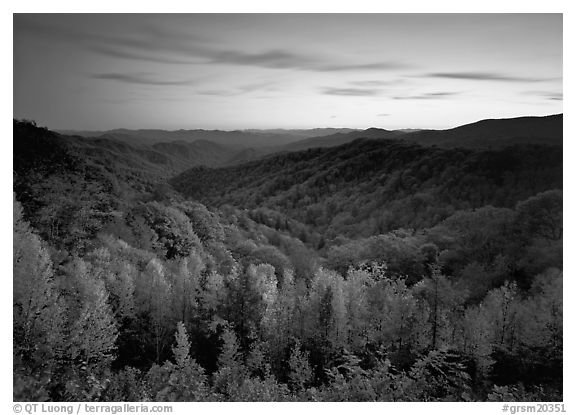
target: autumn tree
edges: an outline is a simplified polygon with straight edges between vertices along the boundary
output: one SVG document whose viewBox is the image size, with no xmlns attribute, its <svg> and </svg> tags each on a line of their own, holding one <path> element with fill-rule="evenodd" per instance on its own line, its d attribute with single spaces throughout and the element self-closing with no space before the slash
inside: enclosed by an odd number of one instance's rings
<svg viewBox="0 0 576 415">
<path fill-rule="evenodd" d="M 144 272 L 140 274 L 136 284 L 136 293 L 137 305 L 139 313 L 149 321 L 153 342 L 155 361 L 159 363 L 166 344 L 168 329 L 173 318 L 171 314 L 171 305 L 172 287 L 166 278 L 164 266 L 158 259 L 152 259 L 148 263 Z"/>
<path fill-rule="evenodd" d="M 442 275 L 438 265 L 432 265 L 432 272 L 430 277 L 425 278 L 413 287 L 415 296 L 421 299 L 422 304 L 426 305 L 425 315 L 427 314 L 428 326 L 427 330 L 428 344 L 431 349 L 436 349 L 441 345 L 450 344 L 455 335 L 454 328 L 453 319 L 461 310 L 461 306 L 466 297 L 466 293 L 458 290 L 454 285 L 446 276 Z"/>
<path fill-rule="evenodd" d="M 22 209 L 19 203 L 14 199 L 13 212 L 13 315 L 14 352 L 24 363 L 37 367 L 48 368 L 55 364 L 55 359 L 64 352 L 62 343 L 64 318 L 63 310 L 53 283 L 53 272 L 51 260 L 39 237 L 32 231 L 28 224 L 22 217 Z"/>
</svg>

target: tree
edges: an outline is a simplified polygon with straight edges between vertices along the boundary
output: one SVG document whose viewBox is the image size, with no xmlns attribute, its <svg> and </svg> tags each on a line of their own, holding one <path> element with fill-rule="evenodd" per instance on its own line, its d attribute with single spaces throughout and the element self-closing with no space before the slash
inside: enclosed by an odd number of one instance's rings
<svg viewBox="0 0 576 415">
<path fill-rule="evenodd" d="M 112 264 L 113 270 L 109 280 L 106 281 L 109 293 L 109 301 L 115 315 L 120 322 L 126 319 L 131 319 L 135 317 L 135 303 L 134 299 L 135 285 L 135 280 L 137 272 L 133 265 L 123 260 L 117 260 Z"/>
<path fill-rule="evenodd" d="M 312 376 L 313 374 L 309 362 L 309 353 L 301 350 L 301 344 L 297 341 L 291 350 L 288 362 L 289 372 L 289 383 L 292 389 L 297 392 L 303 391 L 308 383 L 312 380 Z"/>
<path fill-rule="evenodd" d="M 344 288 L 344 280 L 338 273 L 320 268 L 313 277 L 310 288 L 308 308 L 309 329 L 308 336 L 312 337 L 316 337 L 320 336 L 321 339 L 327 341 L 334 347 L 341 347 L 345 346 L 348 338 L 347 325 L 346 302 Z"/>
<path fill-rule="evenodd" d="M 527 331 L 554 356 L 562 355 L 563 346 L 563 272 L 557 269 L 550 269 L 536 277 L 531 290 L 532 296 L 527 305 L 531 311 L 528 321 L 536 323 L 537 329 L 533 327 Z"/>
<path fill-rule="evenodd" d="M 256 293 L 257 293 L 263 304 L 265 310 L 270 309 L 276 300 L 278 292 L 277 287 L 277 281 L 274 267 L 268 264 L 261 264 L 256 266 L 252 265 L 248 266 L 247 275 L 249 280 L 250 288 Z"/>
<path fill-rule="evenodd" d="M 164 268 L 162 264 L 159 260 L 154 258 L 148 262 L 144 271 L 137 280 L 136 289 L 137 306 L 140 313 L 148 317 L 150 323 L 153 336 L 155 355 L 155 361 L 159 363 L 166 341 L 167 327 L 169 327 L 172 320 L 171 307 L 172 288 L 165 276 Z"/>
<path fill-rule="evenodd" d="M 463 353 L 473 358 L 477 368 L 477 372 L 480 377 L 486 378 L 490 371 L 491 366 L 493 362 L 492 354 L 494 346 L 492 342 L 492 326 L 484 309 L 483 305 L 476 305 L 474 306 L 469 306 L 465 311 L 459 325 L 460 334 L 455 337 L 457 341 L 454 345 Z"/>
<path fill-rule="evenodd" d="M 359 350 L 363 348 L 369 340 L 368 335 L 370 316 L 369 289 L 370 291 L 376 282 L 368 272 L 360 269 L 351 269 L 348 272 L 345 284 L 346 313 L 347 313 L 349 332 L 347 342 L 353 350 Z"/>
<path fill-rule="evenodd" d="M 218 215 L 210 211 L 203 205 L 199 203 L 194 203 L 190 201 L 187 201 L 176 206 L 186 214 L 190 221 L 194 231 L 202 242 L 213 241 L 223 241 L 225 236 L 224 228 L 220 222 Z"/>
<path fill-rule="evenodd" d="M 200 287 L 200 278 L 205 269 L 205 265 L 203 259 L 195 252 L 193 252 L 187 257 L 176 259 L 172 265 L 175 269 L 171 272 L 173 283 L 172 300 L 172 304 L 175 314 L 180 316 L 179 318 L 184 322 L 190 322 L 195 317 L 198 306 L 197 300 L 199 295 Z"/>
<path fill-rule="evenodd" d="M 433 349 L 416 361 L 410 370 L 408 380 L 402 385 L 405 399 L 417 401 L 452 401 L 463 400 L 470 392 L 470 375 L 465 371 L 465 367 L 459 356 L 444 349 L 438 350 Z"/>
<path fill-rule="evenodd" d="M 213 387 L 216 392 L 228 397 L 233 396 L 241 386 L 244 381 L 248 376 L 247 369 L 243 363 L 236 337 L 233 331 L 229 328 L 225 327 L 221 335 L 222 346 L 220 354 L 218 357 L 218 369 L 214 376 L 214 383 Z"/>
<path fill-rule="evenodd" d="M 136 269 L 127 261 L 113 256 L 109 249 L 103 247 L 95 250 L 87 254 L 84 258 L 88 261 L 89 271 L 94 278 L 103 282 L 108 293 L 108 300 L 114 315 L 120 324 L 125 319 L 129 319 L 134 317 L 135 310 L 134 295 L 135 287 Z"/>
<path fill-rule="evenodd" d="M 516 207 L 517 216 L 515 222 L 516 227 L 522 236 L 526 238 L 541 238 L 549 240 L 557 240 L 562 238 L 563 220 L 563 196 L 561 190 L 548 190 L 518 203 Z"/>
<path fill-rule="evenodd" d="M 151 393 L 155 401 L 181 402 L 202 401 L 208 396 L 207 380 L 204 370 L 189 354 L 190 348 L 190 344 L 187 332 L 183 323 L 181 321 L 177 323 L 176 342 L 172 349 L 174 357 L 174 363 L 167 361 L 161 366 L 154 364 L 147 375 L 148 384 L 150 385 Z"/>
<path fill-rule="evenodd" d="M 424 279 L 414 286 L 414 292 L 417 297 L 424 301 L 428 308 L 429 338 L 429 347 L 436 350 L 440 344 L 450 344 L 454 336 L 454 324 L 450 320 L 450 316 L 458 313 L 466 297 L 466 293 L 457 290 L 453 283 L 445 276 L 441 274 L 439 265 L 431 265 L 432 269 L 431 276 Z"/>
<path fill-rule="evenodd" d="M 438 241 L 438 245 L 444 247 L 444 251 L 440 256 L 440 261 L 446 266 L 458 271 L 466 265 L 475 261 L 482 265 L 491 265 L 497 256 L 508 251 L 512 235 L 512 226 L 515 214 L 511 209 L 486 206 L 479 209 L 458 211 L 432 230 L 432 238 L 437 239 L 442 238 L 444 241 Z"/>
<path fill-rule="evenodd" d="M 367 337 L 373 344 L 389 347 L 393 350 L 402 351 L 409 349 L 416 332 L 417 301 L 412 292 L 407 286 L 404 279 L 390 279 L 381 271 L 376 272 L 377 281 L 368 292 L 369 314 L 369 321 Z"/>
<path fill-rule="evenodd" d="M 188 217 L 176 208 L 165 206 L 157 202 L 149 202 L 138 207 L 131 213 L 136 217 L 141 216 L 157 235 L 158 245 L 163 248 L 167 259 L 189 255 L 193 248 L 199 249 L 202 246 L 200 240 L 194 231 Z"/>
<path fill-rule="evenodd" d="M 14 198 L 13 220 L 13 322 L 15 353 L 22 359 L 23 363 L 32 365 L 32 367 L 49 367 L 55 364 L 55 360 L 63 351 L 63 328 L 64 318 L 63 311 L 54 286 L 52 264 L 47 252 L 38 236 L 33 233 L 28 224 L 22 217 L 22 207 Z"/>
<path fill-rule="evenodd" d="M 272 366 L 277 373 L 283 373 L 285 366 L 286 353 L 291 341 L 297 334 L 297 323 L 300 317 L 300 310 L 296 309 L 299 299 L 297 293 L 292 270 L 286 270 L 284 274 L 282 286 L 278 288 L 274 302 L 267 308 L 261 322 L 263 331 L 262 336 L 266 341 L 268 353 Z"/>
<path fill-rule="evenodd" d="M 174 357 L 176 364 L 180 367 L 185 367 L 189 363 L 190 359 L 189 355 L 190 349 L 190 344 L 188 339 L 188 335 L 185 327 L 182 321 L 177 323 L 176 341 L 176 345 L 172 349 Z"/>
<path fill-rule="evenodd" d="M 537 370 L 543 380 L 554 381 L 562 377 L 563 331 L 563 304 L 562 295 L 563 289 L 562 272 L 556 269 L 550 269 L 536 277 L 530 291 L 530 295 L 522 301 L 519 312 L 522 317 L 521 331 L 518 336 L 520 344 L 518 352 L 524 359 L 528 361 L 533 370 Z"/>
<path fill-rule="evenodd" d="M 513 282 L 511 283 L 507 282 L 501 287 L 490 291 L 482 303 L 486 321 L 489 321 L 491 326 L 490 335 L 492 343 L 497 347 L 508 350 L 512 350 L 518 346 L 518 337 L 520 329 L 521 319 L 519 295 L 517 285 Z"/>
<path fill-rule="evenodd" d="M 108 294 L 105 289 L 103 282 L 96 280 L 90 280 L 85 282 L 89 289 L 90 294 L 87 300 L 83 304 L 79 317 L 72 325 L 70 338 L 69 355 L 71 359 L 81 365 L 92 367 L 96 366 L 105 367 L 112 361 L 115 348 L 115 342 L 118 335 L 117 327 L 110 308 L 108 304 Z"/>
</svg>

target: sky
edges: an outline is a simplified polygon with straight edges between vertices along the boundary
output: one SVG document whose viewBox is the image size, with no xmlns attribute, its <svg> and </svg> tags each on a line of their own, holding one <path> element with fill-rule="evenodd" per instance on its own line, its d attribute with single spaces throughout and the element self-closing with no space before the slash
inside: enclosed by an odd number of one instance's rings
<svg viewBox="0 0 576 415">
<path fill-rule="evenodd" d="M 339 127 L 358 128 L 449 128 L 487 118 L 505 118 L 529 115 L 548 115 L 562 112 L 562 14 L 82 14 L 14 14 L 14 117 L 30 119 L 51 129 L 102 130 L 118 128 L 202 129 L 243 129 Z"/>
</svg>

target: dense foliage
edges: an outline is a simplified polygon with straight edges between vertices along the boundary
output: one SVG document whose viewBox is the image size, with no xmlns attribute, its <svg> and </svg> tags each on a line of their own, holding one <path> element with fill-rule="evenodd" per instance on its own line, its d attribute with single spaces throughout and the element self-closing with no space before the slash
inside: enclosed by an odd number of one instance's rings
<svg viewBox="0 0 576 415">
<path fill-rule="evenodd" d="M 20 122 L 19 133 L 35 146 L 15 146 L 14 256 L 14 399 L 28 401 L 393 401 L 562 400 L 562 149 L 524 144 L 496 151 L 442 150 L 398 142 L 362 140 L 331 149 L 307 150 L 227 169 L 196 168 L 170 181 L 177 190 L 195 197 L 186 199 L 153 173 L 138 182 L 121 167 L 95 162 L 59 143 L 48 131 Z"/>
<path fill-rule="evenodd" d="M 218 169 L 196 167 L 172 179 L 171 184 L 178 190 L 210 205 L 221 206 L 227 204 L 267 215 L 263 208 L 288 216 L 284 220 L 273 217 L 275 228 L 291 227 L 294 221 L 304 224 L 327 239 L 334 239 L 343 235 L 353 237 L 374 235 L 402 228 L 421 229 L 435 225 L 460 210 L 474 209 L 488 205 L 512 208 L 519 202 L 542 191 L 562 188 L 562 148 L 557 146 L 519 145 L 492 151 L 429 148 L 400 141 L 384 140 L 359 140 L 352 143 L 329 149 L 316 149 L 280 155 L 258 162 Z"/>
</svg>

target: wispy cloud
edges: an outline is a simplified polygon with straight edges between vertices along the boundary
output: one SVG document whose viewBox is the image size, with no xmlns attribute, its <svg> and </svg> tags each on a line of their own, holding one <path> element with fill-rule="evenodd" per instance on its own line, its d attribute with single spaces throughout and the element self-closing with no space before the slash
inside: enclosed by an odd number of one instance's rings
<svg viewBox="0 0 576 415">
<path fill-rule="evenodd" d="M 458 92 L 433 92 L 431 93 L 427 93 L 415 95 L 399 96 L 394 96 L 393 99 L 398 100 L 423 100 L 442 99 L 461 94 Z"/>
<path fill-rule="evenodd" d="M 211 47 L 195 47 L 197 48 L 179 51 L 185 55 L 205 59 L 196 63 L 234 65 L 256 67 L 270 69 L 288 69 L 318 72 L 370 71 L 379 71 L 405 68 L 409 67 L 401 62 L 387 61 L 350 63 L 334 57 L 324 57 L 312 56 L 288 50 L 276 49 L 257 52 L 247 52 L 235 50 L 228 50 Z"/>
<path fill-rule="evenodd" d="M 196 91 L 197 95 L 218 96 L 234 96 L 256 92 L 268 92 L 277 91 L 277 89 L 274 82 L 261 82 L 257 83 L 254 83 L 243 85 L 230 89 L 225 90 L 211 89 L 207 89 Z"/>
<path fill-rule="evenodd" d="M 363 87 L 377 87 L 395 85 L 404 83 L 405 81 L 401 79 L 396 79 L 392 80 L 366 80 L 352 81 L 348 83 L 351 85 Z"/>
<path fill-rule="evenodd" d="M 199 90 L 194 92 L 198 95 L 212 96 L 219 97 L 226 97 L 238 95 L 238 93 L 234 91 L 228 90 L 213 90 L 207 89 L 205 90 Z"/>
<path fill-rule="evenodd" d="M 257 83 L 252 83 L 239 86 L 237 88 L 240 92 L 245 93 L 256 92 L 254 91 L 265 92 L 276 91 L 278 90 L 274 82 L 255 82 Z"/>
<path fill-rule="evenodd" d="M 351 62 L 343 57 L 310 55 L 295 51 L 283 49 L 275 49 L 255 51 L 246 51 L 220 47 L 217 42 L 190 33 L 172 32 L 150 25 L 145 28 L 137 28 L 128 36 L 89 33 L 77 28 L 49 25 L 37 21 L 23 19 L 18 25 L 19 29 L 32 33 L 37 36 L 50 37 L 60 41 L 79 44 L 84 48 L 105 56 L 122 59 L 170 64 L 213 64 L 245 66 L 272 69 L 288 69 L 319 72 L 369 71 L 384 71 L 410 67 L 403 62 L 391 61 L 379 61 Z"/>
<path fill-rule="evenodd" d="M 381 91 L 375 89 L 359 88 L 337 88 L 327 87 L 321 89 L 321 92 L 326 95 L 349 96 L 367 96 L 365 97 L 373 96 L 377 96 L 381 94 Z"/>
<path fill-rule="evenodd" d="M 167 86 L 175 86 L 190 85 L 194 82 L 191 80 L 168 80 L 154 79 L 150 77 L 150 74 L 144 73 L 133 73 L 129 74 L 125 73 L 105 73 L 101 74 L 94 74 L 91 76 L 93 79 L 110 80 L 124 83 L 148 85 Z"/>
<path fill-rule="evenodd" d="M 541 82 L 551 80 L 548 78 L 542 78 L 520 77 L 498 73 L 484 72 L 440 72 L 436 73 L 430 73 L 422 75 L 421 77 L 436 78 L 457 79 L 464 80 L 487 81 L 521 82 Z"/>
<path fill-rule="evenodd" d="M 548 100 L 558 101 L 562 101 L 563 99 L 563 93 L 561 92 L 549 91 L 545 91 L 530 90 L 522 92 L 523 95 L 529 95 L 536 96 L 544 98 Z"/>
<path fill-rule="evenodd" d="M 314 65 L 306 69 L 318 71 L 324 71 L 328 72 L 339 71 L 372 71 L 389 70 L 410 68 L 411 66 L 401 62 L 391 61 L 382 61 L 384 62 L 361 63 L 357 63 L 351 64 L 347 63 L 321 64 Z"/>
<path fill-rule="evenodd" d="M 154 55 L 146 52 L 142 53 L 138 53 L 132 52 L 118 48 L 113 48 L 106 46 L 92 46 L 91 50 L 105 56 L 130 60 L 142 61 L 169 64 L 192 64 L 199 63 L 191 59 L 181 59 L 163 55 Z"/>
</svg>

